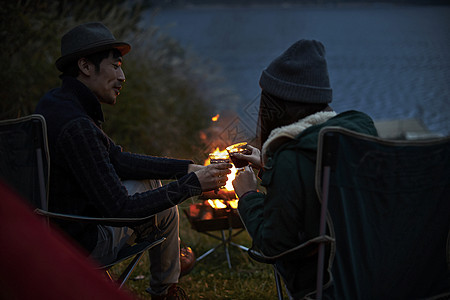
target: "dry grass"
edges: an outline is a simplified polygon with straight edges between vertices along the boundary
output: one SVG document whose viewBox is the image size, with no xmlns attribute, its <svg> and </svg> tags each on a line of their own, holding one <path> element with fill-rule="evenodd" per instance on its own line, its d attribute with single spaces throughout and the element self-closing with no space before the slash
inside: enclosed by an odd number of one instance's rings
<svg viewBox="0 0 450 300">
<path fill-rule="evenodd" d="M 191 273 L 181 278 L 179 284 L 187 293 L 190 299 L 277 299 L 275 283 L 271 266 L 258 263 L 249 258 L 246 252 L 234 247 L 229 248 L 231 257 L 232 269 L 229 269 L 223 246 L 218 249 L 197 263 Z M 220 241 L 191 229 L 190 225 L 182 210 L 192 202 L 188 201 L 179 206 L 180 214 L 180 236 L 182 241 L 193 249 L 197 257 L 219 244 Z M 146 254 L 133 273 L 126 285 L 128 290 L 140 299 L 150 299 L 149 295 L 145 290 L 148 286 L 150 276 L 148 256 Z M 251 239 L 245 231 L 233 238 L 233 242 L 247 247 L 251 246 Z M 113 268 L 112 272 L 118 274 L 125 264 L 121 264 Z M 139 280 L 133 280 L 140 275 L 145 277 Z M 211 232 L 215 234 L 220 234 L 220 232 Z"/>
</svg>

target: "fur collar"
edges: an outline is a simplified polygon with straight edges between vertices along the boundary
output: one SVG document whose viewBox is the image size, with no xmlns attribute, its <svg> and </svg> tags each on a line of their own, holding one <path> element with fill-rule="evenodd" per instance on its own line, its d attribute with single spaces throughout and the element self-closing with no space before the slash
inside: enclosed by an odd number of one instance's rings
<svg viewBox="0 0 450 300">
<path fill-rule="evenodd" d="M 264 165 L 267 158 L 267 152 L 269 151 L 274 152 L 279 146 L 287 141 L 293 139 L 306 129 L 311 126 L 321 124 L 325 122 L 331 118 L 337 115 L 335 111 L 324 111 L 322 112 L 318 112 L 314 114 L 299 120 L 295 123 L 290 124 L 282 127 L 276 128 L 272 130 L 268 138 L 264 144 L 262 148 L 262 161 Z"/>
</svg>

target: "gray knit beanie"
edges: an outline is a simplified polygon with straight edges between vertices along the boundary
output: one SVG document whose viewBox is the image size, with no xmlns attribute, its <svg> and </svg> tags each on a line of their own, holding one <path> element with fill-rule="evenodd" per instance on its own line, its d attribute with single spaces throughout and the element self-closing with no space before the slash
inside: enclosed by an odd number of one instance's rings
<svg viewBox="0 0 450 300">
<path fill-rule="evenodd" d="M 330 86 L 326 60 L 325 57 L 325 49 L 322 43 L 314 40 L 300 40 L 294 44 L 272 62 L 262 73 L 259 84 L 263 90 L 279 98 L 291 101 L 306 103 L 330 103 L 332 100 L 332 90 Z"/>
</svg>

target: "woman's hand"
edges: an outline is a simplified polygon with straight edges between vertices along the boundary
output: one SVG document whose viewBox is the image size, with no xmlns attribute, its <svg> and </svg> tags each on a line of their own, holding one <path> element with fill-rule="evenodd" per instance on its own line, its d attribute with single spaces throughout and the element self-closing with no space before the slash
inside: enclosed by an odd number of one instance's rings
<svg viewBox="0 0 450 300">
<path fill-rule="evenodd" d="M 247 166 L 242 169 L 244 170 L 239 171 L 232 183 L 236 194 L 240 197 L 248 191 L 257 190 L 257 180 L 255 175 L 253 171 L 250 166 Z"/>
<path fill-rule="evenodd" d="M 260 150 L 252 146 L 247 144 L 246 148 L 251 150 L 250 154 L 235 153 L 231 154 L 238 159 L 243 160 L 245 160 L 251 163 L 253 167 L 257 169 L 261 169 L 262 168 Z"/>
<path fill-rule="evenodd" d="M 231 170 L 232 164 L 228 163 L 218 163 L 216 164 L 212 164 L 205 166 L 195 165 L 195 169 L 198 169 L 193 173 L 195 173 L 201 185 L 202 191 L 208 191 L 217 189 L 225 185 L 227 180 L 227 175 L 231 173 Z"/>
</svg>

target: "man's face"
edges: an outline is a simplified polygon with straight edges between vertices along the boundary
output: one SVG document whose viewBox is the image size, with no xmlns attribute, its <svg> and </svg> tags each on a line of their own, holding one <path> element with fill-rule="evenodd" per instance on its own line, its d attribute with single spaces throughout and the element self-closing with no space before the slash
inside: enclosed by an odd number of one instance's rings
<svg viewBox="0 0 450 300">
<path fill-rule="evenodd" d="M 123 71 L 121 67 L 122 63 L 122 57 L 114 58 L 111 51 L 108 58 L 102 60 L 98 73 L 97 70 L 93 72 L 90 79 L 89 86 L 92 91 L 97 97 L 101 103 L 111 104 L 112 105 L 116 103 L 116 99 L 119 94 L 122 87 L 122 83 L 125 82 L 125 76 Z"/>
</svg>

